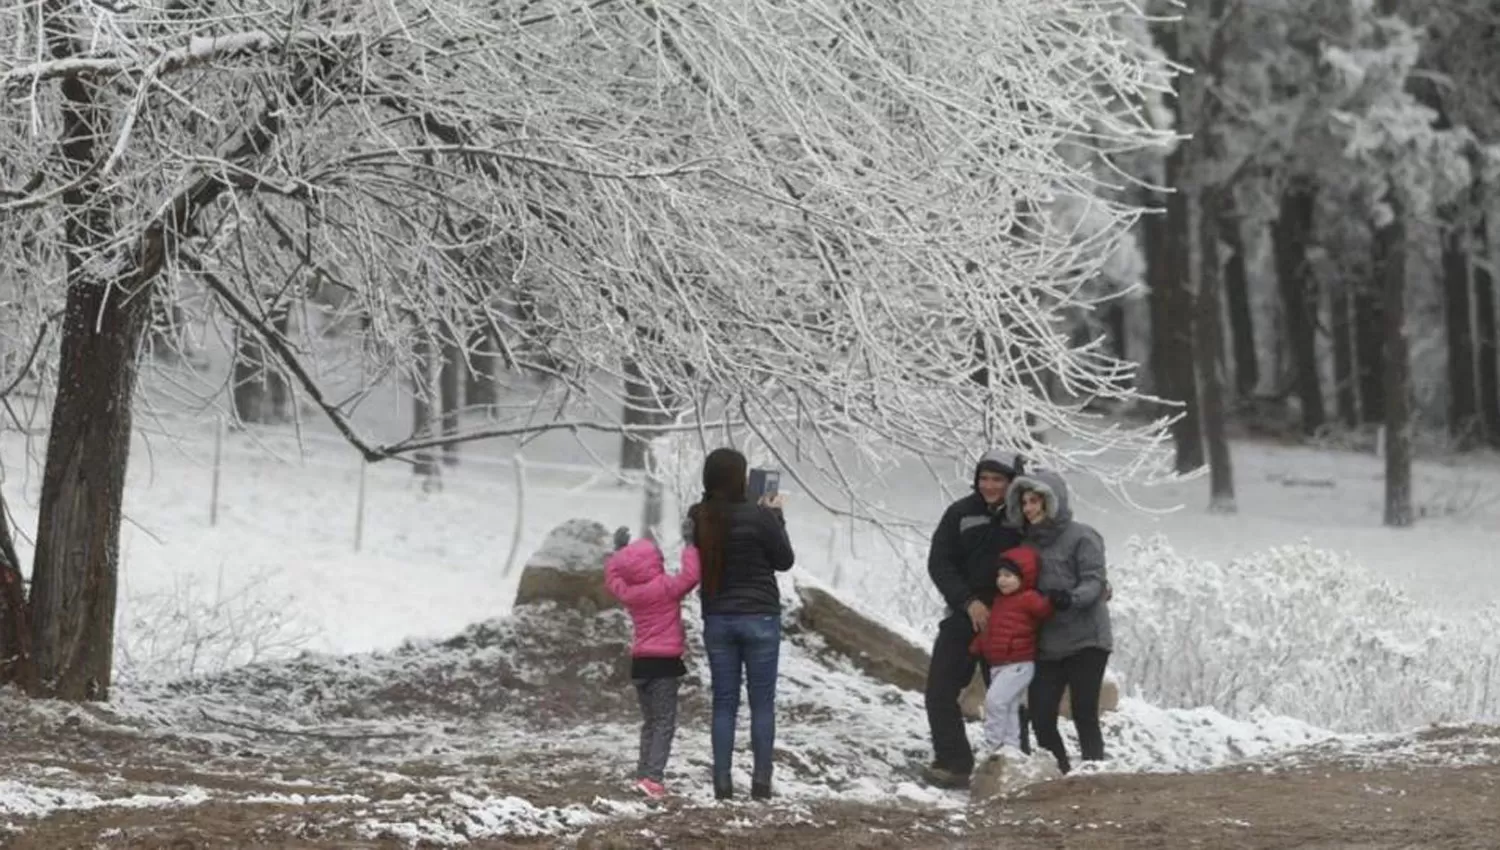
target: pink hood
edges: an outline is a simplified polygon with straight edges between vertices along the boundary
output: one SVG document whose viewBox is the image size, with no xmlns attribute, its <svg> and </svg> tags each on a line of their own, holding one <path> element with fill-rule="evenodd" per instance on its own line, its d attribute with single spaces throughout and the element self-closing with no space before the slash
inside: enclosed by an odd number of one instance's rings
<svg viewBox="0 0 1500 850">
<path fill-rule="evenodd" d="M 685 643 L 680 611 L 681 599 L 698 584 L 702 572 L 697 547 L 689 546 L 682 551 L 680 571 L 675 576 L 665 573 L 663 554 L 653 541 L 642 539 L 633 542 L 616 552 L 605 563 L 605 581 L 607 589 L 624 604 L 632 619 L 634 627 L 633 657 L 679 657 L 684 653 Z"/>
</svg>

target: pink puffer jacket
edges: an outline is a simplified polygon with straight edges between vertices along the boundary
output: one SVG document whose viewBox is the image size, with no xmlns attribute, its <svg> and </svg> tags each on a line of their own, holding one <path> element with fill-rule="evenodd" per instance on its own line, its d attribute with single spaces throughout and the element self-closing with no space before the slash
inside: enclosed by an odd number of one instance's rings
<svg viewBox="0 0 1500 850">
<path fill-rule="evenodd" d="M 685 642 L 680 610 L 681 599 L 699 583 L 701 572 L 700 556 L 696 547 L 688 546 L 682 552 L 680 573 L 671 576 L 665 572 L 663 554 L 653 541 L 641 539 L 629 544 L 612 555 L 605 564 L 605 583 L 608 590 L 626 606 L 634 625 L 633 657 L 678 657 L 684 654 Z"/>
</svg>

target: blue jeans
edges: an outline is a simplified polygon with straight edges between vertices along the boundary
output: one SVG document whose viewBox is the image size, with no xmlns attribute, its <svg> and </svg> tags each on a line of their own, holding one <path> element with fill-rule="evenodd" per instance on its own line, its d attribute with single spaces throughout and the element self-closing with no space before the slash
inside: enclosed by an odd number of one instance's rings
<svg viewBox="0 0 1500 850">
<path fill-rule="evenodd" d="M 781 626 L 779 615 L 704 615 L 704 640 L 711 674 L 713 710 L 711 739 L 713 755 L 713 775 L 716 783 L 727 785 L 730 779 L 736 725 L 743 671 L 747 685 L 751 718 L 751 745 L 753 757 L 752 782 L 770 784 L 775 732 L 775 689 L 778 672 Z"/>
</svg>

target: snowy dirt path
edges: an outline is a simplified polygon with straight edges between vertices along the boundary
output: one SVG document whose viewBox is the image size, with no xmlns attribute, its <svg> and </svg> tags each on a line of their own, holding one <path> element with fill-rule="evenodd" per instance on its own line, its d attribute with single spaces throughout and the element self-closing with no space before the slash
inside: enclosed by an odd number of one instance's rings
<svg viewBox="0 0 1500 850">
<path fill-rule="evenodd" d="M 791 630 L 784 645 L 777 760 L 778 799 L 772 806 L 715 804 L 708 789 L 707 699 L 701 670 L 694 670 L 684 689 L 679 740 L 668 779 L 677 796 L 666 805 L 648 807 L 627 789 L 637 726 L 625 659 L 629 625 L 619 611 L 591 615 L 545 606 L 522 606 L 508 619 L 479 624 L 447 640 L 416 642 L 390 652 L 348 656 L 311 656 L 165 684 L 132 686 L 108 706 L 47 704 L 0 693 L 0 821 L 14 847 L 221 846 L 379 847 L 438 846 L 731 847 L 750 840 L 788 847 L 947 846 L 993 829 L 1053 841 L 1076 824 L 1123 820 L 1139 788 L 1167 797 L 1180 782 L 1271 782 L 1264 774 L 1310 777 L 1324 769 L 1373 777 L 1370 786 L 1402 789 L 1390 777 L 1403 770 L 1460 771 L 1481 784 L 1497 760 L 1495 734 L 1457 733 L 1427 741 L 1333 735 L 1282 717 L 1240 722 L 1208 710 L 1164 711 L 1130 699 L 1105 720 L 1113 758 L 1106 774 L 1062 780 L 984 813 L 968 812 L 965 794 L 927 789 L 911 781 L 911 769 L 928 755 L 921 696 L 868 679 L 809 633 Z M 1269 760 L 1253 771 L 1204 772 L 1243 758 Z M 1199 805 L 1203 813 L 1220 806 L 1211 795 Z"/>
</svg>

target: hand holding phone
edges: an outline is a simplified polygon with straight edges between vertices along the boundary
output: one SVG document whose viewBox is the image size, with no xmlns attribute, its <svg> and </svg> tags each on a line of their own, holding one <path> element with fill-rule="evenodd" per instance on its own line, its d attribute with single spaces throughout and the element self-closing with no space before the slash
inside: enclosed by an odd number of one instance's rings
<svg viewBox="0 0 1500 850">
<path fill-rule="evenodd" d="M 749 471 L 747 485 L 747 495 L 758 504 L 767 504 L 769 500 L 777 499 L 779 492 L 780 470 L 757 468 L 753 468 Z"/>
</svg>

